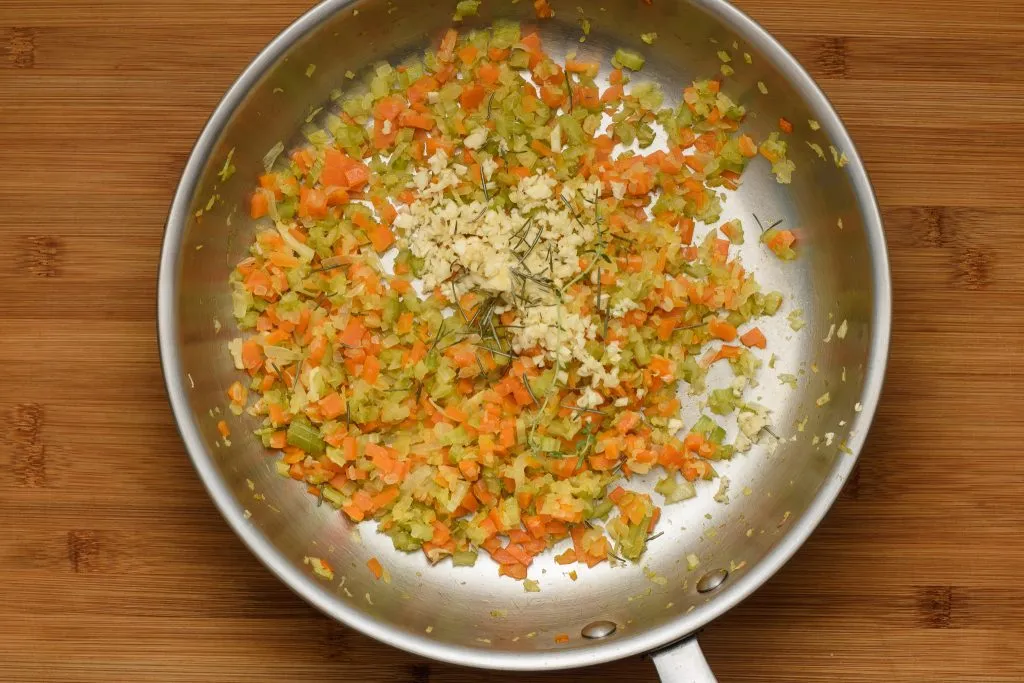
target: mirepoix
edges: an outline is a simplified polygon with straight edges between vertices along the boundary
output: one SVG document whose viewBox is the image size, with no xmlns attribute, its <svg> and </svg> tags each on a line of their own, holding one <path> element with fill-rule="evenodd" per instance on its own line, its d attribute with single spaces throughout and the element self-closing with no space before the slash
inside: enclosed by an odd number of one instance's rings
<svg viewBox="0 0 1024 683">
<path fill-rule="evenodd" d="M 504 575 L 524 580 L 535 557 L 558 545 L 557 563 L 638 560 L 659 521 L 660 507 L 694 496 L 696 481 L 716 478 L 714 463 L 735 453 L 722 427 L 708 414 L 687 428 L 679 418 L 682 399 L 699 403 L 709 366 L 726 362 L 741 380 L 712 395 L 712 413 L 739 415 L 743 451 L 760 437 L 766 412 L 744 398 L 745 387 L 754 382 L 766 342 L 756 320 L 779 310 L 782 294 L 762 292 L 730 248 L 743 242 L 743 223 L 719 221 L 724 193 L 736 189 L 758 146 L 741 128 L 746 111 L 722 92 L 720 80 L 697 80 L 671 108 L 656 84 L 632 81 L 645 62 L 641 55 L 620 49 L 599 85 L 600 63 L 549 56 L 536 33 L 522 35 L 519 25 L 500 24 L 487 31 L 446 33 L 438 49 L 399 65 L 379 64 L 361 89 L 353 80 L 321 127 L 308 127 L 305 144 L 285 154 L 276 146 L 250 199 L 256 237 L 229 279 L 239 335 L 228 347 L 243 377 L 228 391 L 233 411 L 262 421 L 257 433 L 281 472 L 355 522 L 373 520 L 398 548 L 466 567 L 485 551 Z M 760 146 L 783 180 L 792 170 L 777 135 Z M 785 259 L 795 255 L 793 234 L 776 230 L 765 243 Z M 655 496 L 632 489 L 632 477 L 658 471 Z"/>
</svg>

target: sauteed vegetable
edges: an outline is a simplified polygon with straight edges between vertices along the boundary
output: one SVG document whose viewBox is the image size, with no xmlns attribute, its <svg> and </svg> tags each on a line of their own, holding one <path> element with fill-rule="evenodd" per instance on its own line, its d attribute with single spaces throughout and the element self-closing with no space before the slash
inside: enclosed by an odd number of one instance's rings
<svg viewBox="0 0 1024 683">
<path fill-rule="evenodd" d="M 699 80 L 684 90 L 679 107 L 667 107 L 658 85 L 635 80 L 644 58 L 627 50 L 616 51 L 605 81 L 598 62 L 550 57 L 536 33 L 522 35 L 519 25 L 500 24 L 487 31 L 446 34 L 437 49 L 415 61 L 377 67 L 365 90 L 342 98 L 323 128 L 306 130 L 308 143 L 286 155 L 272 149 L 249 208 L 258 228 L 248 257 L 235 267 L 230 282 L 240 336 L 229 344 L 237 366 L 248 375 L 227 392 L 236 415 L 246 410 L 264 421 L 258 432 L 280 470 L 355 522 L 373 519 L 399 550 L 424 552 L 430 561 L 472 566 L 482 549 L 506 576 L 524 580 L 535 557 L 568 538 L 558 564 L 638 560 L 658 523 L 660 507 L 695 496 L 695 481 L 716 478 L 714 463 L 749 447 L 767 426 L 766 411 L 743 397 L 768 345 L 757 319 L 778 312 L 783 295 L 762 290 L 733 253 L 747 231 L 739 220 L 720 221 L 723 193 L 737 189 L 750 158 L 765 155 L 781 183 L 793 170 L 777 133 L 759 144 L 740 130 L 746 110 L 723 93 L 718 80 Z M 708 369 L 716 363 L 729 364 L 734 380 L 706 395 L 707 413 L 689 426 L 679 419 L 681 400 L 701 401 Z M 785 260 L 796 256 L 793 233 L 773 228 L 759 238 Z M 630 479 L 657 471 L 656 497 L 631 488 Z M 726 431 L 711 415 L 736 416 L 740 435 L 726 444 Z"/>
</svg>

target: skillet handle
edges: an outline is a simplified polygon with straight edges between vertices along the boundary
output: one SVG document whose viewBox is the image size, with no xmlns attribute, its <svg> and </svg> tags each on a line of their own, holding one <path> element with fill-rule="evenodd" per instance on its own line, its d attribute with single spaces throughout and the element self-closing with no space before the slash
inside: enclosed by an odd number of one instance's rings
<svg viewBox="0 0 1024 683">
<path fill-rule="evenodd" d="M 718 683 L 705 658 L 695 636 L 686 639 L 655 653 L 652 657 L 661 681 L 665 683 Z"/>
</svg>

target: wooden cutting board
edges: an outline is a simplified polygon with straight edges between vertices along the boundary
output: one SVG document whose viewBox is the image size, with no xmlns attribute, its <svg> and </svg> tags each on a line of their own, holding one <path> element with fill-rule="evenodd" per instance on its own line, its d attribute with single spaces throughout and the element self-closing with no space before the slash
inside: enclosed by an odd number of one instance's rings
<svg viewBox="0 0 1024 683">
<path fill-rule="evenodd" d="M 234 537 L 207 498 L 182 449 L 165 399 L 155 340 L 156 268 L 165 214 L 191 145 L 224 90 L 259 48 L 309 5 L 302 0 L 3 0 L 0 5 L 0 449 L 0 679 L 16 681 L 407 681 L 411 682 L 656 680 L 652 664 L 639 658 L 592 670 L 540 675 L 497 675 L 438 664 L 383 646 L 320 615 L 279 584 Z M 1024 250 L 1024 5 L 1020 1 L 886 0 L 740 0 L 739 5 L 766 26 L 806 65 L 838 107 L 862 153 L 882 205 L 891 252 L 895 299 L 892 350 L 884 399 L 861 463 L 835 508 L 804 549 L 756 595 L 707 629 L 701 642 L 722 681 L 1024 681 L 1024 286 L 1021 261 Z"/>
</svg>

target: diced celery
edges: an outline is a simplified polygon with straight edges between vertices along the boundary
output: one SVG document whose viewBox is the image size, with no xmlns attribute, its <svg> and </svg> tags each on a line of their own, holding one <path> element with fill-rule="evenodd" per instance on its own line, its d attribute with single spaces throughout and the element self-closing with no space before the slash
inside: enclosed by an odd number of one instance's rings
<svg viewBox="0 0 1024 683">
<path fill-rule="evenodd" d="M 675 473 L 670 475 L 658 481 L 654 490 L 664 496 L 666 504 L 671 504 L 685 500 L 696 496 L 696 489 L 693 483 L 679 477 Z"/>
<path fill-rule="evenodd" d="M 320 455 L 324 453 L 325 447 L 325 443 L 317 430 L 307 423 L 297 420 L 290 424 L 286 434 L 287 443 L 313 455 Z"/>
<path fill-rule="evenodd" d="M 477 15 L 481 0 L 461 0 L 457 3 L 453 21 L 457 22 L 462 21 L 464 18 Z"/>
<path fill-rule="evenodd" d="M 764 295 L 764 313 L 767 315 L 775 315 L 782 304 L 783 298 L 782 294 L 779 292 L 770 292 Z"/>
<path fill-rule="evenodd" d="M 734 411 L 736 400 L 732 389 L 716 389 L 711 392 L 708 399 L 708 406 L 711 411 L 720 415 L 726 415 Z"/>
<path fill-rule="evenodd" d="M 620 48 L 616 50 L 612 59 L 612 64 L 618 67 L 623 67 L 635 71 L 639 71 L 644 65 L 645 61 L 644 57 L 633 51 Z"/>
<path fill-rule="evenodd" d="M 323 498 L 329 502 L 335 507 L 340 508 L 345 504 L 344 496 L 337 490 L 330 486 L 322 486 Z"/>
<path fill-rule="evenodd" d="M 475 551 L 455 551 L 452 556 L 452 565 L 459 567 L 471 567 L 475 565 L 479 554 Z"/>
</svg>

